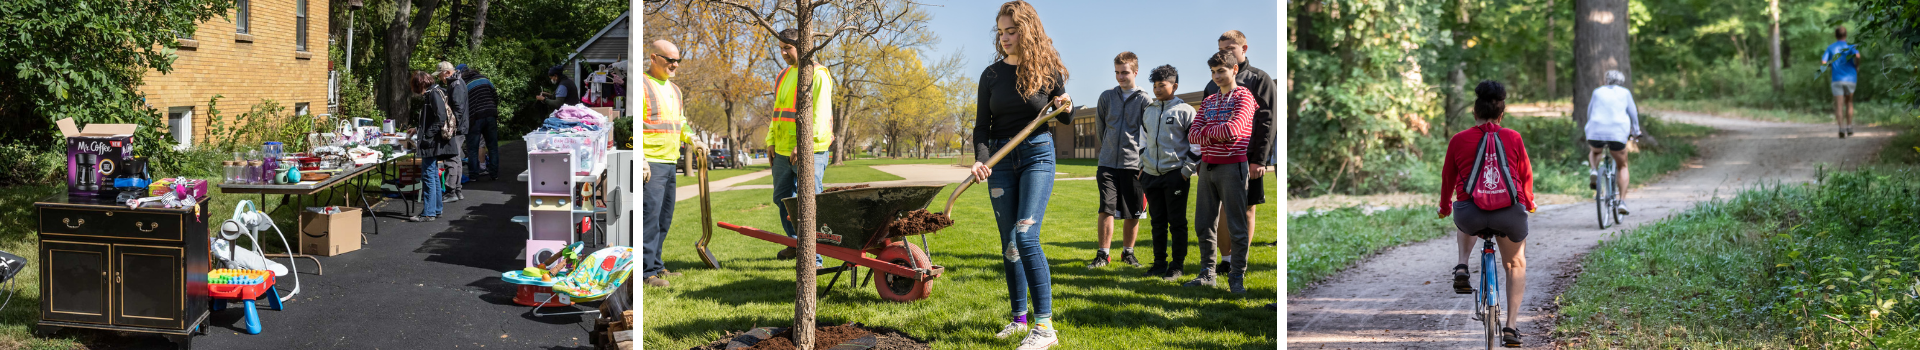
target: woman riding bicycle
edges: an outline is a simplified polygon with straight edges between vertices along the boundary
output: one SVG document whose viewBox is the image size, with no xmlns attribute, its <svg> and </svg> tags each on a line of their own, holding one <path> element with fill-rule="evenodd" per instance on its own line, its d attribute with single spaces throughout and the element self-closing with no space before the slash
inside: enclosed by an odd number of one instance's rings
<svg viewBox="0 0 1920 350">
<path fill-rule="evenodd" d="M 1520 345 L 1520 335 L 1514 326 L 1524 293 L 1526 267 L 1523 242 L 1528 233 L 1527 214 L 1536 210 L 1533 200 L 1533 178 L 1529 159 L 1523 139 L 1518 132 L 1498 125 L 1504 114 L 1506 93 L 1503 85 L 1488 79 L 1477 86 L 1473 113 L 1478 125 L 1457 133 L 1449 140 L 1442 170 L 1443 184 L 1459 184 L 1445 187 L 1441 194 L 1439 217 L 1451 216 L 1460 232 L 1458 236 L 1458 264 L 1453 268 L 1455 292 L 1470 295 L 1475 292 L 1469 282 L 1468 257 L 1477 236 L 1483 234 L 1495 235 L 1503 266 L 1507 272 L 1505 289 L 1507 293 L 1506 327 L 1502 329 L 1502 342 L 1511 347 Z M 1507 200 L 1508 205 L 1490 210 L 1483 208 L 1496 199 L 1475 199 L 1487 195 L 1497 195 Z M 1494 159 L 1479 163 L 1483 150 L 1496 152 Z"/>
<path fill-rule="evenodd" d="M 1627 153 L 1625 149 L 1626 142 L 1639 137 L 1641 130 L 1636 106 L 1630 91 L 1622 86 L 1626 81 L 1624 74 L 1616 70 L 1610 70 L 1605 73 L 1606 84 L 1595 89 L 1589 102 L 1588 121 L 1585 127 L 1585 135 L 1591 149 L 1589 157 L 1590 171 L 1590 188 L 1597 188 L 1602 156 L 1610 156 L 1614 159 L 1618 176 L 1615 182 L 1616 212 L 1620 215 L 1628 215 L 1629 211 L 1624 201 L 1629 181 Z"/>
</svg>

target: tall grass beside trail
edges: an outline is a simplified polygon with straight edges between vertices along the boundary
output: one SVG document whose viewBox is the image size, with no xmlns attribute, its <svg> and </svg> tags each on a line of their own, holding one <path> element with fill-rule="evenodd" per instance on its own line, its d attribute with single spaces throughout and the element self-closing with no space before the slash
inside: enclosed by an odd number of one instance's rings
<svg viewBox="0 0 1920 350">
<path fill-rule="evenodd" d="M 1584 259 L 1582 277 L 1560 297 L 1561 319 L 1553 332 L 1572 348 L 1868 348 L 1903 349 L 1920 348 L 1920 290 L 1920 230 L 1920 170 L 1905 167 L 1872 169 L 1825 175 L 1818 184 L 1765 186 L 1748 190 L 1732 199 L 1702 203 L 1691 210 L 1604 241 Z"/>
<path fill-rule="evenodd" d="M 1307 287 L 1343 270 L 1365 257 L 1383 248 L 1441 237 L 1454 231 L 1450 219 L 1437 218 L 1437 209 L 1430 207 L 1400 208 L 1368 213 L 1358 208 L 1349 207 L 1288 218 L 1287 291 L 1289 295 L 1304 291 Z"/>
</svg>

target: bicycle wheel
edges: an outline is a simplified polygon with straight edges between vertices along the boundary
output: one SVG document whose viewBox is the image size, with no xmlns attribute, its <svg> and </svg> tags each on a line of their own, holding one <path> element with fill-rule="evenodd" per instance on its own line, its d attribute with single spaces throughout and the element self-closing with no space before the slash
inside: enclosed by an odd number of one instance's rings
<svg viewBox="0 0 1920 350">
<path fill-rule="evenodd" d="M 1491 242 L 1487 242 L 1484 246 L 1482 254 L 1482 278 L 1481 288 L 1482 294 L 1478 295 L 1482 316 L 1482 321 L 1487 333 L 1487 341 L 1488 349 L 1499 347 L 1500 321 L 1499 303 L 1502 296 L 1500 292 L 1500 268 L 1498 264 L 1498 256 Z"/>
<path fill-rule="evenodd" d="M 1494 349 L 1503 347 L 1500 341 L 1500 327 L 1498 306 L 1491 306 L 1487 306 L 1486 315 L 1483 322 L 1487 331 L 1487 349 Z"/>
<path fill-rule="evenodd" d="M 1596 184 L 1596 191 L 1594 195 L 1594 200 L 1596 211 L 1596 219 L 1598 223 L 1598 227 L 1603 230 L 1608 227 L 1607 217 L 1606 212 L 1611 209 L 1606 204 L 1607 200 L 1606 195 L 1608 184 L 1604 177 L 1597 177 Z"/>
</svg>

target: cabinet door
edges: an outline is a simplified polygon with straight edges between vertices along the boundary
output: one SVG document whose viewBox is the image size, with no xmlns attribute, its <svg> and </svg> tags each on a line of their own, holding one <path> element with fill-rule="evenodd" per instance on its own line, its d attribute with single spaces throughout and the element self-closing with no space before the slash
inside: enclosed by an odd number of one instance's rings
<svg viewBox="0 0 1920 350">
<path fill-rule="evenodd" d="M 116 325 L 178 329 L 183 327 L 185 309 L 183 248 L 169 247 L 117 244 L 113 249 L 114 261 L 114 315 L 112 323 Z"/>
<path fill-rule="evenodd" d="M 42 318 L 48 320 L 105 324 L 109 322 L 109 280 L 111 247 L 106 244 L 51 241 L 42 241 L 40 255 L 40 268 L 42 283 Z"/>
</svg>

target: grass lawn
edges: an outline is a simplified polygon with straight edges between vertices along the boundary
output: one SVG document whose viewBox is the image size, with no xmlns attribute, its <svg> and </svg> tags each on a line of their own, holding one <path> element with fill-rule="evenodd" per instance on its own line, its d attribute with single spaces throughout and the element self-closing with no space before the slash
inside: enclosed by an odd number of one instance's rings
<svg viewBox="0 0 1920 350">
<path fill-rule="evenodd" d="M 709 170 L 708 179 L 711 182 L 715 182 L 732 177 L 744 175 L 755 172 L 769 170 L 771 166 L 763 162 L 747 166 L 741 168 L 719 169 L 715 169 Z M 676 175 L 676 183 L 682 186 L 689 185 L 697 185 L 698 180 L 696 176 Z M 697 175 L 697 172 L 692 174 Z"/>
<path fill-rule="evenodd" d="M 1691 210 L 1603 242 L 1582 261 L 1584 273 L 1559 299 L 1561 318 L 1554 332 L 1575 348 L 1858 348 L 1913 349 L 1920 345 L 1920 296 L 1913 293 L 1920 268 L 1920 207 L 1913 204 L 1914 192 L 1920 189 L 1920 176 L 1911 165 L 1829 174 L 1819 184 L 1776 186 L 1751 189 L 1730 200 L 1702 203 Z"/>
<path fill-rule="evenodd" d="M 1227 293 L 1225 286 L 1209 289 L 1179 287 L 1178 283 L 1135 276 L 1146 269 L 1120 265 L 1091 271 L 1083 266 L 1094 254 L 1096 194 L 1094 181 L 1057 181 L 1041 236 L 1053 273 L 1056 322 L 1067 347 L 1086 349 L 1211 348 L 1274 349 L 1278 315 L 1264 306 L 1277 301 L 1277 232 L 1271 224 L 1255 227 L 1265 233 L 1255 235 L 1245 297 Z M 668 269 L 686 274 L 671 279 L 672 287 L 644 289 L 645 347 L 652 349 L 683 349 L 706 344 L 728 332 L 758 327 L 792 324 L 795 262 L 772 259 L 782 246 L 716 228 L 711 249 L 726 269 L 706 269 L 690 246 L 700 237 L 698 209 L 678 209 L 664 256 Z M 879 298 L 872 286 L 854 289 L 843 280 L 837 288 L 820 296 L 819 325 L 855 322 L 898 328 L 932 342 L 935 349 L 1012 348 L 1018 340 L 993 339 L 1010 311 L 996 227 L 985 190 L 977 186 L 964 194 L 955 209 L 959 224 L 929 236 L 932 262 L 947 267 L 948 274 L 935 281 L 932 298 L 910 303 L 895 303 Z M 714 192 L 715 220 L 778 231 L 779 225 L 766 190 Z M 1150 233 L 1142 232 L 1136 249 L 1144 258 L 1151 259 Z M 1190 251 L 1189 270 L 1199 260 L 1197 246 Z M 1269 196 L 1274 199 L 1276 184 L 1268 183 Z"/>
<path fill-rule="evenodd" d="M 828 166 L 824 179 L 824 183 L 863 183 L 868 182 L 902 180 L 903 178 L 892 174 L 877 170 L 865 165 L 842 165 L 840 166 Z M 737 185 L 773 185 L 773 176 L 766 176 L 741 183 Z"/>
</svg>

